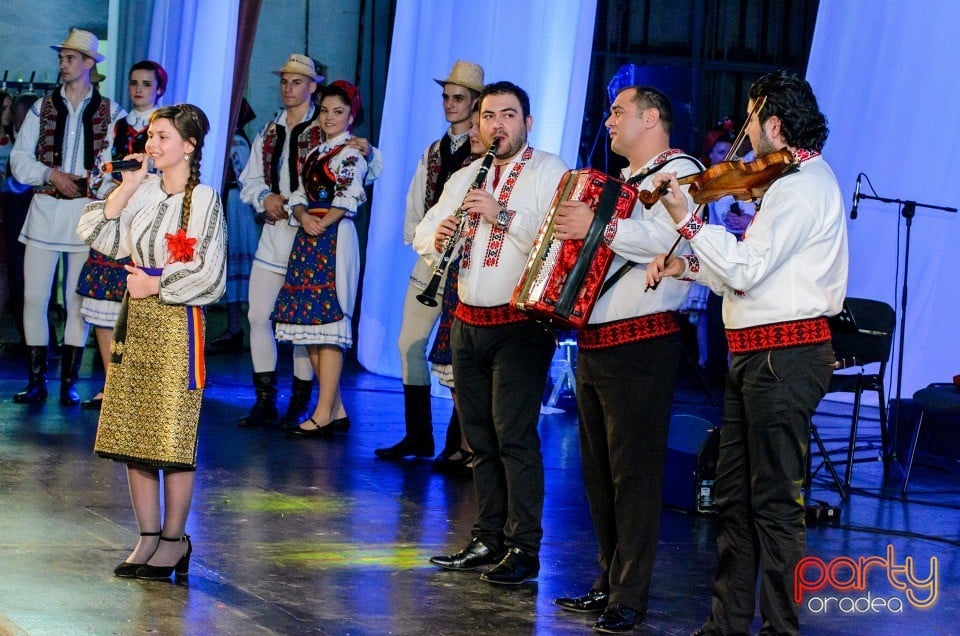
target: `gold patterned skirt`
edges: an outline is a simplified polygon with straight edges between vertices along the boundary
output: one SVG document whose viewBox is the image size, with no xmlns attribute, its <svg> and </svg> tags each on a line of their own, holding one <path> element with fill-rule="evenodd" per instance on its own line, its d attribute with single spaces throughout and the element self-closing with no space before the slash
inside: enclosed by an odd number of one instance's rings
<svg viewBox="0 0 960 636">
<path fill-rule="evenodd" d="M 155 295 L 142 299 L 127 298 L 117 325 L 106 382 L 94 450 L 100 456 L 126 462 L 139 463 L 159 468 L 195 469 L 199 413 L 203 391 L 203 354 L 204 320 L 202 311 L 196 307 L 163 304 Z"/>
</svg>

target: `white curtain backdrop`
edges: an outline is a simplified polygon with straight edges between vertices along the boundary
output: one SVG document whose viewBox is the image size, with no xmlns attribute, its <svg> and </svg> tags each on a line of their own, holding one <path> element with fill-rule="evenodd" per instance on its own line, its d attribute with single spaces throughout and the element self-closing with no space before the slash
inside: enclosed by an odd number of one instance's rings
<svg viewBox="0 0 960 636">
<path fill-rule="evenodd" d="M 379 143 L 384 156 L 385 171 L 376 184 L 371 216 L 358 343 L 358 360 L 371 372 L 400 377 L 400 363 L 397 342 L 407 281 L 416 257 L 411 248 L 403 244 L 402 231 L 405 195 L 420 156 L 428 144 L 442 135 L 446 127 L 441 104 L 441 89 L 432 79 L 444 79 L 456 59 L 475 62 L 484 67 L 486 82 L 508 80 L 524 88 L 530 96 L 534 124 L 530 140 L 535 147 L 559 154 L 572 168 L 576 159 L 592 44 L 596 0 L 493 0 L 478 3 L 459 0 L 398 0 Z"/>
<path fill-rule="evenodd" d="M 186 102 L 199 106 L 210 120 L 211 129 L 204 143 L 201 176 L 203 182 L 219 190 L 222 179 L 227 144 L 232 138 L 228 126 L 236 41 L 239 0 L 219 0 L 215 2 L 205 2 L 198 0 L 155 0 L 150 28 L 149 59 L 155 60 L 165 67 L 169 76 L 169 87 L 161 102 L 165 106 Z"/>
<path fill-rule="evenodd" d="M 899 0 L 821 0 L 807 76 L 830 123 L 830 134 L 824 153 L 837 175 L 850 207 L 857 174 L 864 171 L 880 196 L 955 207 L 960 203 L 960 180 L 954 173 L 960 153 L 960 86 L 952 69 L 960 55 L 960 4 L 954 0 L 907 2 Z M 931 382 L 949 382 L 960 370 L 960 341 L 955 332 L 960 319 L 960 288 L 956 276 L 960 221 L 957 214 L 918 208 L 912 227 L 908 284 L 902 394 L 904 398 Z M 895 394 L 906 223 L 896 205 L 862 200 L 856 220 L 848 220 L 851 264 L 848 295 L 888 301 L 897 310 L 898 332 L 895 338 L 889 395 Z M 865 179 L 860 192 L 871 194 Z"/>
</svg>

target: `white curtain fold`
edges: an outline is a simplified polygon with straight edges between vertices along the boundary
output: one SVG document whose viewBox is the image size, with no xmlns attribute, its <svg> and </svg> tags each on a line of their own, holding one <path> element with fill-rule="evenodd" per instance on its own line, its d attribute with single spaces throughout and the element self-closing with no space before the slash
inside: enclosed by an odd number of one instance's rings
<svg viewBox="0 0 960 636">
<path fill-rule="evenodd" d="M 154 0 L 150 33 L 149 57 L 163 65 L 169 74 L 169 89 L 162 99 L 163 106 L 186 102 L 194 104 L 203 110 L 210 121 L 211 128 L 204 143 L 201 176 L 203 182 L 219 190 L 222 179 L 227 144 L 231 141 L 232 135 L 228 128 L 237 28 L 239 0 L 219 0 L 215 2 L 205 2 L 198 0 Z"/>
<path fill-rule="evenodd" d="M 808 69 L 808 78 L 830 123 L 830 134 L 824 153 L 836 173 L 850 206 L 857 175 L 865 172 L 880 196 L 955 207 L 960 203 L 960 181 L 954 173 L 960 153 L 960 88 L 950 69 L 960 54 L 960 4 L 952 0 L 931 0 L 913 3 L 896 0 L 821 0 Z M 956 256 L 960 251 L 960 219 L 957 214 L 918 208 L 912 224 L 905 337 L 902 396 L 906 398 L 930 382 L 949 382 L 960 370 L 960 341 L 953 332 L 960 319 L 960 286 L 956 281 Z M 848 295 L 886 301 L 896 308 L 899 332 L 906 228 L 898 206 L 865 200 L 860 202 L 857 220 L 848 220 L 851 268 Z M 896 389 L 897 332 L 888 394 L 892 397 Z M 860 192 L 873 194 L 865 179 Z"/>
</svg>

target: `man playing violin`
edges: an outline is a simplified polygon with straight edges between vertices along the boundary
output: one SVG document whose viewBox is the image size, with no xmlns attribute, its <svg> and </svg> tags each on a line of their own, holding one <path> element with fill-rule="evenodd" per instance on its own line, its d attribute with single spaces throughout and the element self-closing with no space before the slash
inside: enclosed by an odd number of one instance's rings
<svg viewBox="0 0 960 636">
<path fill-rule="evenodd" d="M 801 486 L 805 474 L 811 418 L 830 380 L 834 358 L 826 318 L 839 313 L 846 292 L 848 269 L 847 239 L 841 192 L 833 172 L 820 154 L 829 130 L 808 82 L 794 75 L 776 71 L 757 80 L 749 90 L 750 108 L 761 98 L 767 101 L 746 128 L 759 160 L 785 148 L 794 155 L 799 167 L 771 183 L 742 242 L 719 226 L 705 224 L 689 212 L 673 174 L 658 174 L 653 181 L 670 186 L 663 200 L 680 233 L 691 243 L 693 254 L 665 259 L 662 254 L 646 269 L 649 284 L 671 277 L 693 279 L 706 284 L 723 296 L 723 317 L 732 360 L 727 382 L 715 492 L 719 509 L 718 560 L 709 619 L 695 634 L 747 634 L 754 615 L 756 576 L 760 573 L 761 634 L 799 634 L 798 606 L 793 599 L 793 570 L 805 551 L 805 515 Z"/>
<path fill-rule="evenodd" d="M 677 235 L 672 220 L 661 202 L 648 209 L 638 201 L 630 218 L 609 221 L 603 238 L 616 255 L 607 279 L 629 262 L 633 265 L 597 301 L 586 328 L 580 331 L 577 382 L 580 446 L 585 485 L 599 547 L 600 574 L 585 595 L 555 599 L 556 605 L 573 612 L 603 612 L 596 624 L 597 630 L 614 633 L 631 631 L 646 613 L 651 576 L 658 543 L 663 475 L 671 404 L 681 351 L 676 311 L 685 299 L 689 284 L 672 278 L 645 294 L 647 262 L 670 247 Z M 701 166 L 695 159 L 669 146 L 673 110 L 667 97 L 652 87 L 632 86 L 619 91 L 606 122 L 613 151 L 630 161 L 621 178 L 649 190 L 655 171 L 668 166 L 682 175 L 699 173 Z M 556 213 L 555 236 L 562 239 L 584 239 L 595 213 L 580 201 L 564 201 Z M 678 186 L 678 195 L 685 212 L 695 208 L 692 199 Z"/>
</svg>

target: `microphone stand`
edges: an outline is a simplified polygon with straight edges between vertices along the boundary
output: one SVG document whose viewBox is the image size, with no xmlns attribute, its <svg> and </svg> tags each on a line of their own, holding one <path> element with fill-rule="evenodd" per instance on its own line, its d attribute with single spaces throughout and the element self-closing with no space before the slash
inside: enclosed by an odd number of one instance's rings
<svg viewBox="0 0 960 636">
<path fill-rule="evenodd" d="M 894 203 L 900 205 L 900 213 L 906 220 L 906 226 L 903 281 L 901 295 L 900 327 L 898 347 L 896 394 L 896 416 L 888 423 L 891 427 L 888 444 L 890 448 L 886 449 L 891 460 L 896 461 L 897 456 L 896 438 L 902 411 L 902 404 L 901 400 L 906 314 L 908 298 L 908 278 L 912 221 L 918 207 L 956 213 L 956 208 L 920 203 L 914 201 L 888 198 L 873 195 L 859 194 L 858 199 L 876 200 L 885 203 Z M 879 407 L 885 408 L 884 404 Z"/>
</svg>

